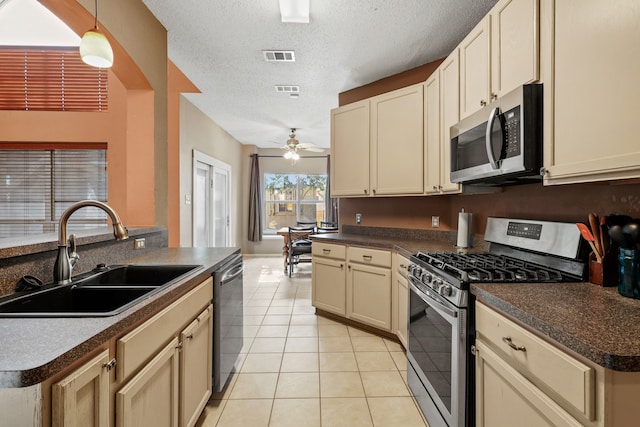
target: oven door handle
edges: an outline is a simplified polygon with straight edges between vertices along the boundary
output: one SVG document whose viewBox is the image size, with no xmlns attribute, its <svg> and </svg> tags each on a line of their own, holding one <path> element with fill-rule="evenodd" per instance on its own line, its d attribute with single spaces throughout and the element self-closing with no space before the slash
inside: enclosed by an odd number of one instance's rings
<svg viewBox="0 0 640 427">
<path fill-rule="evenodd" d="M 446 306 L 436 299 L 435 295 L 428 291 L 425 292 L 421 290 L 414 284 L 413 280 L 417 280 L 412 277 L 413 276 L 408 276 L 411 289 L 426 302 L 440 314 L 444 317 L 454 318 L 458 318 L 458 313 L 454 310 Z"/>
</svg>

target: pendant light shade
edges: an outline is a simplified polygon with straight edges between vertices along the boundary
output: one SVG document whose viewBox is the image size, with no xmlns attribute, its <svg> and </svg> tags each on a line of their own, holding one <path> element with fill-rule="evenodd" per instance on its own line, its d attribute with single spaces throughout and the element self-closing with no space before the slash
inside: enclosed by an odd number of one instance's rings
<svg viewBox="0 0 640 427">
<path fill-rule="evenodd" d="M 79 49 L 82 60 L 89 65 L 101 68 L 110 68 L 113 64 L 113 51 L 108 41 L 104 35 L 95 28 L 87 31 L 82 37 Z"/>
<path fill-rule="evenodd" d="M 112 48 L 105 35 L 98 30 L 98 0 L 95 0 L 95 19 L 94 28 L 87 31 L 83 36 L 81 40 L 79 49 L 81 58 L 88 65 L 100 68 L 110 68 L 113 64 L 114 58 Z"/>
</svg>

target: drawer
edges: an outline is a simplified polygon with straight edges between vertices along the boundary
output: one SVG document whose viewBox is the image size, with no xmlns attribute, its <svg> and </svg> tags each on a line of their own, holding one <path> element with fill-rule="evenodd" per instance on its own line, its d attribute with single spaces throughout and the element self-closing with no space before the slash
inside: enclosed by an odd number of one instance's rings
<svg viewBox="0 0 640 427">
<path fill-rule="evenodd" d="M 156 354 L 170 339 L 174 337 L 212 302 L 213 294 L 212 277 L 201 284 L 151 318 L 135 329 L 118 340 L 116 345 L 117 359 L 116 372 L 118 382 L 123 380 L 136 371 Z"/>
<path fill-rule="evenodd" d="M 484 305 L 479 303 L 476 306 L 476 333 L 494 347 L 508 364 L 512 366 L 540 388 L 563 399 L 567 403 L 557 402 L 563 406 L 569 405 L 590 420 L 595 420 L 595 371 L 592 367 L 588 366 Z"/>
<path fill-rule="evenodd" d="M 405 257 L 397 253 L 395 255 L 396 260 L 397 272 L 401 275 L 406 278 L 408 273 L 408 268 L 410 261 Z"/>
<path fill-rule="evenodd" d="M 349 247 L 347 253 L 348 261 L 353 262 L 370 265 L 374 265 L 391 268 L 391 252 L 389 251 L 358 247 Z"/>
<path fill-rule="evenodd" d="M 324 243 L 313 241 L 312 246 L 312 256 L 320 256 L 330 258 L 345 260 L 346 256 L 346 247 L 343 245 Z"/>
</svg>

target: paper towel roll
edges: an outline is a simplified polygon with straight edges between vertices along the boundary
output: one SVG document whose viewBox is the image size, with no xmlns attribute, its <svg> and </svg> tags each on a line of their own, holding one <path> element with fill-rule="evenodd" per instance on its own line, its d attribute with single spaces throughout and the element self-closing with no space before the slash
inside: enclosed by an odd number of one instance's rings
<svg viewBox="0 0 640 427">
<path fill-rule="evenodd" d="M 467 213 L 462 210 L 459 214 L 458 222 L 457 237 L 457 247 L 466 248 L 472 246 L 472 213 Z"/>
</svg>

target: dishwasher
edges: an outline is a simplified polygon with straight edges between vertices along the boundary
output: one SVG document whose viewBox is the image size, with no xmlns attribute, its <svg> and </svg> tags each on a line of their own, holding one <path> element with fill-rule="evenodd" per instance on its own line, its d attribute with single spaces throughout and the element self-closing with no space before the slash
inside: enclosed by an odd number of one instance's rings
<svg viewBox="0 0 640 427">
<path fill-rule="evenodd" d="M 222 391 L 229 379 L 235 371 L 235 365 L 243 345 L 243 260 L 241 254 L 237 254 L 213 273 L 213 316 L 213 374 L 212 383 L 214 392 Z"/>
</svg>

